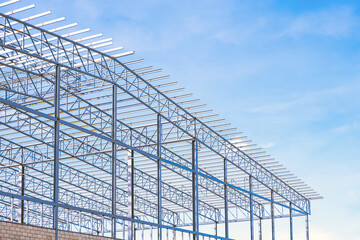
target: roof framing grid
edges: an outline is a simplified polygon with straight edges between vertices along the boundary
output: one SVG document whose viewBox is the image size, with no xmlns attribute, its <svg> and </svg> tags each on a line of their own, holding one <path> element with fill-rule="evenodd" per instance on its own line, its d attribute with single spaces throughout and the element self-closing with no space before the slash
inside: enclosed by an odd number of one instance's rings
<svg viewBox="0 0 360 240">
<path fill-rule="evenodd" d="M 205 236 L 217 239 L 231 239 L 227 231 L 221 236 L 201 231 L 200 225 L 224 223 L 226 229 L 229 223 L 282 217 L 298 216 L 310 214 L 310 200 L 322 197 L 302 181 L 290 174 L 285 168 L 259 147 L 202 104 L 174 82 L 167 81 L 169 75 L 159 75 L 160 69 L 155 69 L 151 66 L 138 66 L 144 60 L 132 57 L 133 51 L 123 52 L 123 47 L 107 48 L 113 43 L 111 38 L 102 39 L 102 34 L 83 36 L 90 28 L 66 32 L 78 24 L 59 25 L 65 18 L 52 19 L 37 23 L 33 22 L 50 16 L 50 11 L 15 17 L 34 8 L 35 4 L 0 12 L 0 179 L 0 220 L 21 222 L 55 229 L 85 232 L 113 237 L 134 235 L 135 229 L 144 229 L 151 232 L 156 229 L 161 239 L 162 228 L 190 234 L 195 237 Z M 12 0 L 0 4 L 0 8 L 8 8 L 20 1 Z M 46 29 L 56 23 L 56 28 Z M 19 209 L 19 214 L 14 214 L 14 209 Z M 82 37 L 72 40 L 77 34 Z"/>
</svg>

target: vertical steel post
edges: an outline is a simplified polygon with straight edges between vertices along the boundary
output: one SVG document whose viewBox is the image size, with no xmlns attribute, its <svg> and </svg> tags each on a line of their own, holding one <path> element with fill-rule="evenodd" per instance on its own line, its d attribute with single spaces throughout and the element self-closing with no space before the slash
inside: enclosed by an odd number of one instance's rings
<svg viewBox="0 0 360 240">
<path fill-rule="evenodd" d="M 263 219 L 259 218 L 259 240 L 262 240 L 262 220 Z"/>
<path fill-rule="evenodd" d="M 70 209 L 67 209 L 67 222 L 66 220 L 67 224 L 67 231 L 70 231 Z"/>
<path fill-rule="evenodd" d="M 142 226 L 142 230 L 141 228 L 142 231 L 141 233 L 142 239 L 143 240 L 144 240 L 144 228 L 145 228 L 144 224 L 140 225 Z"/>
<path fill-rule="evenodd" d="M 40 212 L 40 227 L 43 227 L 43 203 L 41 203 L 40 207 L 41 205 Z"/>
<path fill-rule="evenodd" d="M 253 182 L 252 184 L 252 177 L 253 176 L 249 175 L 249 185 L 250 197 L 249 195 L 250 199 L 250 236 L 251 240 L 254 240 L 254 229 L 253 214 L 254 216 L 253 209 L 253 201 L 252 186 Z"/>
<path fill-rule="evenodd" d="M 91 212 L 91 227 L 90 225 L 91 230 L 91 234 L 95 233 L 94 232 L 93 225 L 93 215 Z"/>
<path fill-rule="evenodd" d="M 21 148 L 21 163 L 19 166 L 19 192 L 21 196 L 24 196 L 25 188 L 25 171 L 23 163 L 24 159 L 23 152 L 23 148 Z M 24 223 L 24 200 L 20 199 L 19 202 L 19 218 L 18 222 L 22 224 Z"/>
<path fill-rule="evenodd" d="M 102 216 L 101 219 L 101 236 L 104 236 L 104 226 L 105 228 L 104 220 L 104 216 Z"/>
<path fill-rule="evenodd" d="M 53 215 L 53 226 L 55 230 L 55 240 L 59 239 L 58 238 L 58 215 L 59 209 L 58 211 L 59 191 L 59 160 L 60 156 L 59 147 L 59 135 L 60 121 L 59 123 L 60 117 L 60 110 L 59 112 L 60 106 L 60 74 L 61 68 L 60 70 L 60 65 L 56 65 L 56 73 L 54 90 L 55 94 L 54 103 L 55 122 L 54 131 L 55 129 L 54 136 L 54 193 L 53 200 L 55 204 L 53 210 L 54 208 Z"/>
<path fill-rule="evenodd" d="M 194 240 L 198 240 L 199 238 L 199 233 L 198 235 L 199 229 L 199 220 L 198 203 L 199 199 L 198 192 L 198 143 L 195 137 L 193 141 L 192 139 L 192 170 L 195 172 L 192 172 L 192 193 L 193 207 L 192 211 L 193 215 L 193 231 L 196 233 L 192 236 Z"/>
<path fill-rule="evenodd" d="M 128 152 L 128 217 L 132 219 L 134 218 L 134 151 L 129 149 Z M 134 222 L 130 221 L 128 225 L 128 240 L 132 240 L 135 239 L 134 228 Z"/>
<path fill-rule="evenodd" d="M 290 219 L 290 240 L 293 240 L 293 220 L 292 209 L 292 205 L 291 201 L 289 205 L 290 207 L 289 211 L 290 217 L 289 217 Z"/>
<path fill-rule="evenodd" d="M 79 233 L 81 233 L 81 227 L 82 217 L 82 213 L 80 210 L 79 215 L 78 223 L 79 225 Z"/>
<path fill-rule="evenodd" d="M 123 220 L 123 233 L 122 231 L 123 235 L 123 239 L 125 240 L 126 230 L 126 222 L 127 221 Z"/>
<path fill-rule="evenodd" d="M 306 214 L 306 240 L 309 240 L 309 216 L 310 215 Z"/>
<path fill-rule="evenodd" d="M 275 240 L 275 226 L 274 211 L 274 193 L 272 189 L 271 192 L 271 226 L 272 236 L 272 240 Z"/>
<path fill-rule="evenodd" d="M 11 197 L 11 222 L 13 222 L 14 218 L 14 211 L 13 213 L 14 209 L 14 199 L 15 198 Z"/>
<path fill-rule="evenodd" d="M 218 222 L 215 222 L 214 229 L 214 235 L 217 236 L 218 236 Z"/>
<path fill-rule="evenodd" d="M 26 203 L 26 224 L 29 224 L 29 214 L 30 210 L 29 212 L 30 203 L 29 205 L 29 200 L 27 200 Z"/>
<path fill-rule="evenodd" d="M 225 181 L 224 190 L 224 202 L 225 220 L 225 238 L 228 239 L 229 237 L 229 227 L 228 210 L 228 199 L 227 178 L 227 160 L 228 159 L 224 158 L 224 183 Z"/>
<path fill-rule="evenodd" d="M 116 169 L 117 150 L 116 148 L 117 146 L 115 141 L 117 137 L 116 136 L 117 111 L 117 86 L 113 84 L 112 101 L 112 118 L 111 135 L 113 140 L 112 145 L 112 234 L 111 234 L 113 239 L 116 239 L 116 208 L 117 210 L 116 197 L 117 199 L 116 192 L 117 187 L 116 180 Z"/>
<path fill-rule="evenodd" d="M 158 203 L 158 225 L 159 223 L 158 232 L 158 240 L 162 240 L 162 176 L 161 169 L 162 171 L 161 152 L 162 132 L 162 128 L 161 117 L 159 114 L 157 117 L 157 155 L 158 159 L 157 164 L 157 177 L 158 183 L 157 183 Z"/>
</svg>

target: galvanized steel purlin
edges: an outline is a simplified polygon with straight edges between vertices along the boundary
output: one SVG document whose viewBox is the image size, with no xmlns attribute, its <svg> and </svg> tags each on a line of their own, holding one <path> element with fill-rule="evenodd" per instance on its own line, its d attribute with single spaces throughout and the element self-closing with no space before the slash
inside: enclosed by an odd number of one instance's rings
<svg viewBox="0 0 360 240">
<path fill-rule="evenodd" d="M 0 13 L 6 19 L 8 26 L 5 23 L 5 28 L 12 30 L 15 37 L 18 32 L 24 34 L 33 39 L 28 31 L 27 34 L 12 28 L 9 19 L 19 22 L 25 28 L 29 27 L 39 30 L 46 40 L 46 34 L 56 36 L 58 45 L 52 45 L 48 42 L 43 43 L 48 45 L 49 49 L 54 48 L 56 53 L 56 57 L 51 50 L 53 62 L 59 62 L 60 52 L 66 55 L 66 59 L 59 63 L 66 65 L 68 63 L 70 67 L 77 66 L 86 70 L 86 64 L 84 64 L 83 59 L 91 62 L 94 66 L 94 77 L 102 78 L 104 70 L 109 78 L 110 77 L 109 81 L 118 81 L 119 78 L 126 81 L 126 87 L 124 90 L 138 99 L 147 106 L 164 117 L 164 118 L 183 130 L 183 134 L 178 137 L 180 137 L 186 134 L 194 138 L 192 129 L 196 120 L 199 126 L 196 132 L 197 138 L 203 144 L 235 164 L 244 171 L 248 173 L 281 196 L 292 202 L 303 211 L 308 211 L 307 199 L 259 164 L 250 157 L 203 123 L 174 102 L 151 85 L 126 66 L 117 60 L 107 55 L 74 42 L 72 43 L 76 51 L 72 53 L 63 47 L 62 41 L 67 42 L 69 40 L 30 25 Z M 121 71 L 130 72 L 135 76 L 132 82 L 127 77 L 125 78 L 110 69 L 115 69 L 115 62 L 125 69 Z M 85 48 L 89 55 L 90 59 L 80 55 L 78 48 Z M 70 54 L 79 58 L 81 62 L 77 64 L 70 60 L 67 54 Z M 175 121 L 172 118 L 174 113 L 181 116 L 183 120 Z M 32 44 L 38 56 L 42 56 L 42 53 L 38 51 L 35 44 Z M 19 48 L 24 49 L 17 38 L 13 43 L 17 42 Z M 100 55 L 100 59 L 95 59 L 94 55 Z M 146 85 L 142 88 L 138 87 L 141 83 Z M 135 95 L 129 92 L 136 90 Z M 174 105 L 173 110 L 170 106 L 170 103 Z M 181 127 L 184 122 L 185 126 Z"/>
</svg>

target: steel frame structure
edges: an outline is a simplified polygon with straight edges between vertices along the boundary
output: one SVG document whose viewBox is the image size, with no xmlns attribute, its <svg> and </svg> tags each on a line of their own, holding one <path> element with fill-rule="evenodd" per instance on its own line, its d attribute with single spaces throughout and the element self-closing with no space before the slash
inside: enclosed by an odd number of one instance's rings
<svg viewBox="0 0 360 240">
<path fill-rule="evenodd" d="M 122 47 L 107 49 L 112 39 L 100 39 L 102 34 L 84 35 L 89 29 L 65 32 L 78 24 L 61 25 L 64 18 L 53 19 L 36 23 L 40 19 L 49 17 L 50 11 L 31 15 L 26 13 L 36 5 L 16 8 L 6 12 L 2 9 L 12 8 L 20 0 L 11 0 L 0 4 L 0 188 L 0 220 L 33 225 L 55 229 L 56 240 L 59 230 L 72 231 L 104 236 L 116 239 L 133 239 L 138 238 L 167 239 L 171 230 L 173 238 L 179 236 L 194 239 L 232 239 L 228 223 L 250 221 L 250 239 L 255 239 L 254 220 L 259 220 L 259 236 L 261 240 L 261 222 L 270 218 L 272 229 L 272 239 L 275 239 L 275 219 L 285 217 L 290 219 L 290 240 L 293 235 L 293 216 L 305 216 L 307 225 L 310 212 L 310 200 L 321 198 L 319 195 L 249 140 L 201 104 L 189 94 L 181 93 L 182 88 L 177 88 L 174 82 L 166 82 L 167 76 L 144 77 L 161 71 L 148 66 L 131 67 L 143 63 L 142 59 L 132 58 L 134 52 L 121 52 Z M 214 234 L 203 227 L 210 224 L 215 226 Z M 224 227 L 221 235 L 218 230 L 219 225 Z M 16 15 L 27 14 L 23 18 Z M 53 24 L 55 28 L 48 29 Z"/>
</svg>

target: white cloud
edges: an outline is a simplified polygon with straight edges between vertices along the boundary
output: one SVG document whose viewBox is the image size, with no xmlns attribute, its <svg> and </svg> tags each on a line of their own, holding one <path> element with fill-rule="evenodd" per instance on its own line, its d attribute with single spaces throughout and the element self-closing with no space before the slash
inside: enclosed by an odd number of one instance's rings
<svg viewBox="0 0 360 240">
<path fill-rule="evenodd" d="M 354 8 L 344 6 L 340 7 L 326 9 L 314 12 L 307 13 L 299 16 L 292 20 L 287 28 L 281 35 L 288 35 L 293 37 L 297 37 L 305 35 L 311 35 L 316 34 L 329 36 L 336 37 L 340 37 L 348 35 L 354 27 L 358 25 L 358 17 L 354 13 Z"/>
<path fill-rule="evenodd" d="M 249 109 L 250 112 L 261 113 L 278 113 L 286 110 L 287 111 L 295 108 L 299 108 L 299 106 L 314 106 L 325 102 L 330 99 L 334 99 L 351 94 L 359 90 L 360 86 L 359 84 L 354 84 L 352 81 L 341 86 L 313 91 L 311 92 L 299 92 L 299 93 L 287 96 L 287 99 L 283 99 L 279 101 L 275 101 L 267 104 Z M 334 131 L 346 130 L 350 127 L 354 127 L 358 126 L 358 123 L 353 123 L 352 126 L 342 126 L 338 129 L 334 129 Z M 321 110 L 327 110 L 327 107 L 331 108 L 332 106 L 328 105 L 324 105 Z"/>
<path fill-rule="evenodd" d="M 353 121 L 353 122 L 341 125 L 336 127 L 332 129 L 331 128 L 331 132 L 338 134 L 343 134 L 349 132 L 356 131 L 360 130 L 360 122 L 358 121 Z"/>
<path fill-rule="evenodd" d="M 93 1 L 89 0 L 76 0 L 74 3 L 74 7 L 75 7 L 82 10 L 77 13 L 80 15 L 85 15 L 85 17 L 89 20 L 97 20 L 101 13 L 100 9 L 102 9 L 95 6 L 97 5 L 93 4 Z M 85 24 L 85 22 L 81 23 L 84 24 Z"/>
<path fill-rule="evenodd" d="M 271 143 L 266 143 L 261 146 L 264 148 L 270 148 L 276 145 L 274 144 L 276 143 L 269 142 Z"/>
</svg>

